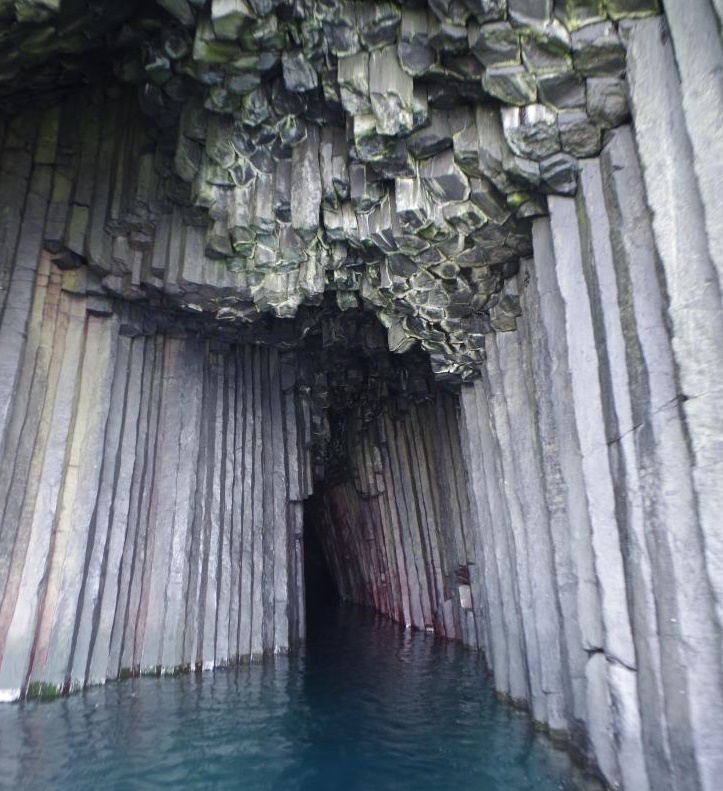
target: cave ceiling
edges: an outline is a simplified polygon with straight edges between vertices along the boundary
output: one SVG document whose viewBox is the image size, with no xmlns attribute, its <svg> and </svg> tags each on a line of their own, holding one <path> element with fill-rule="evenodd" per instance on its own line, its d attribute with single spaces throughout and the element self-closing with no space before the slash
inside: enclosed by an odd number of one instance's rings
<svg viewBox="0 0 723 791">
<path fill-rule="evenodd" d="M 321 321 L 373 312 L 385 328 L 390 351 L 425 350 L 436 378 L 452 381 L 472 379 L 485 359 L 485 335 L 514 329 L 520 305 L 512 281 L 520 258 L 531 257 L 531 219 L 546 213 L 546 196 L 576 194 L 578 159 L 599 154 L 606 130 L 626 122 L 625 20 L 659 11 L 653 0 L 437 0 L 393 3 L 308 0 L 161 0 L 155 3 L 112 0 L 0 0 L 0 105 L 6 114 L 52 105 L 67 96 L 131 98 L 149 155 L 124 164 L 142 190 L 105 227 L 107 257 L 96 251 L 71 210 L 47 245 L 61 267 L 87 266 L 104 293 L 152 308 L 161 304 L 241 338 L 290 346 Z"/>
</svg>

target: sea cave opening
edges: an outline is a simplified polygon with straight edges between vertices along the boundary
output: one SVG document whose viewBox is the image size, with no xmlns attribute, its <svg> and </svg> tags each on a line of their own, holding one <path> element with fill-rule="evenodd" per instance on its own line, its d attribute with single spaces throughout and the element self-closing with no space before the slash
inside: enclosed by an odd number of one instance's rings
<svg viewBox="0 0 723 791">
<path fill-rule="evenodd" d="M 719 515 L 723 507 L 723 264 L 719 117 L 723 94 L 720 0 L 352 0 L 0 0 L 0 704 L 0 749 L 0 775 L 10 787 L 206 786 L 259 788 L 578 789 L 546 763 L 532 724 L 566 741 L 611 790 L 717 791 L 723 769 L 723 556 Z M 82 691 L 56 703 L 57 718 L 35 703 Z M 497 705 L 495 695 L 531 716 Z"/>
<path fill-rule="evenodd" d="M 330 567 L 329 560 L 323 543 L 322 526 L 319 520 L 319 513 L 321 496 L 317 494 L 307 499 L 304 504 L 303 532 L 304 586 L 306 633 L 313 635 L 315 626 L 322 620 L 332 607 L 340 601 L 339 591 Z"/>
</svg>

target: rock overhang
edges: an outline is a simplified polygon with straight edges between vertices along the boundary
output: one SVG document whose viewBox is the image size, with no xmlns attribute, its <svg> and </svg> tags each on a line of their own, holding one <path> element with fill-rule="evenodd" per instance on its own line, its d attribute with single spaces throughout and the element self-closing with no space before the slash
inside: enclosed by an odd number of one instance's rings
<svg viewBox="0 0 723 791">
<path fill-rule="evenodd" d="M 74 194 L 46 244 L 63 266 L 88 266 L 99 293 L 201 316 L 206 330 L 215 326 L 226 336 L 285 346 L 309 330 L 333 297 L 339 311 L 371 310 L 386 329 L 388 349 L 400 353 L 419 346 L 429 355 L 435 377 L 453 382 L 473 378 L 485 360 L 485 335 L 514 329 L 519 306 L 514 280 L 520 258 L 532 256 L 530 220 L 546 212 L 546 195 L 576 192 L 578 159 L 598 155 L 605 131 L 627 121 L 624 19 L 658 12 L 651 0 L 467 0 L 463 2 L 396 3 L 253 0 L 162 0 L 156 4 L 17 0 L 0 4 L 6 31 L 1 47 L 0 95 L 7 105 L 37 94 L 51 99 L 89 79 L 88 62 L 111 69 L 116 82 L 136 88 L 88 87 L 81 105 L 134 104 L 124 93 L 135 92 L 142 113 L 99 114 L 95 128 L 123 118 L 129 133 L 144 138 L 136 161 L 115 162 L 116 172 L 134 183 L 134 194 L 104 220 L 102 244 L 92 244 L 88 200 Z M 73 123 L 57 115 L 47 123 Z"/>
</svg>

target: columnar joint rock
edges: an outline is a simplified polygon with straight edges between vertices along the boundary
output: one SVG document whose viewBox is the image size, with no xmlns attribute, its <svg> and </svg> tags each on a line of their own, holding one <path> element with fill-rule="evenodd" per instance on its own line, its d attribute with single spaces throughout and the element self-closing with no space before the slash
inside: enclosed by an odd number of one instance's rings
<svg viewBox="0 0 723 791">
<path fill-rule="evenodd" d="M 5 699 L 73 689 L 129 673 L 199 669 L 285 650 L 303 636 L 303 501 L 314 515 L 341 595 L 483 651 L 499 694 L 576 747 L 610 787 L 633 791 L 716 791 L 723 775 L 723 557 L 720 524 L 723 460 L 723 330 L 716 183 L 723 147 L 715 122 L 723 63 L 719 0 L 658 4 L 649 0 L 500 0 L 412 3 L 163 0 L 157 4 L 97 2 L 71 22 L 64 2 L 0 2 L 0 601 L 0 688 Z M 91 63 L 101 79 L 84 84 Z"/>
<path fill-rule="evenodd" d="M 134 90 L 147 121 L 98 92 L 89 105 L 47 122 L 64 130 L 83 113 L 83 133 L 62 141 L 72 186 L 60 191 L 54 243 L 66 256 L 84 258 L 102 277 L 105 290 L 125 298 L 147 300 L 160 290 L 184 309 L 203 312 L 225 324 L 248 324 L 267 313 L 288 318 L 332 291 L 342 310 L 361 306 L 375 313 L 387 329 L 391 346 L 401 352 L 418 344 L 429 354 L 437 377 L 467 381 L 478 373 L 485 358 L 482 336 L 514 325 L 514 297 L 504 297 L 505 282 L 531 250 L 530 218 L 546 213 L 545 196 L 575 194 L 579 159 L 599 153 L 603 131 L 625 122 L 623 21 L 658 11 L 655 0 L 631 2 L 510 2 L 403 4 L 375 2 L 182 2 L 100 2 L 92 14 L 76 16 L 60 2 L 6 2 L 7 34 L 0 38 L 0 96 L 9 108 L 81 79 L 79 64 L 92 56 Z M 74 162 L 70 152 L 76 141 L 84 142 Z"/>
</svg>

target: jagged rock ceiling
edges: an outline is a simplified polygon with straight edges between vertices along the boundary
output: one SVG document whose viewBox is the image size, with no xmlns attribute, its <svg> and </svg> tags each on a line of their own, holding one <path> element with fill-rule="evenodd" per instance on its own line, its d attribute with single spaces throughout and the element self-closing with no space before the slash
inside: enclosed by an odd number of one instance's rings
<svg viewBox="0 0 723 791">
<path fill-rule="evenodd" d="M 160 0 L 156 4 L 100 0 L 0 0 L 0 100 L 7 109 L 51 99 L 86 82 L 114 80 L 135 85 L 156 153 L 124 164 L 146 188 L 146 202 L 105 225 L 114 242 L 111 263 L 88 242 L 88 212 L 68 212 L 49 248 L 69 267 L 87 262 L 109 294 L 139 300 L 163 297 L 177 306 L 241 328 L 266 316 L 295 317 L 302 306 L 317 306 L 332 291 L 341 311 L 364 307 L 374 312 L 387 330 L 389 349 L 404 352 L 421 343 L 439 379 L 471 379 L 485 359 L 485 333 L 514 329 L 519 307 L 515 293 L 506 293 L 505 281 L 531 253 L 530 219 L 546 212 L 545 195 L 576 192 L 578 159 L 599 154 L 604 131 L 627 121 L 624 44 L 626 18 L 657 13 L 656 0 L 437 0 L 398 3 L 309 0 Z"/>
</svg>

